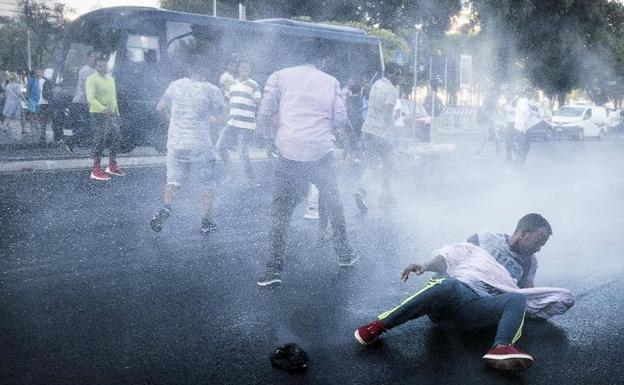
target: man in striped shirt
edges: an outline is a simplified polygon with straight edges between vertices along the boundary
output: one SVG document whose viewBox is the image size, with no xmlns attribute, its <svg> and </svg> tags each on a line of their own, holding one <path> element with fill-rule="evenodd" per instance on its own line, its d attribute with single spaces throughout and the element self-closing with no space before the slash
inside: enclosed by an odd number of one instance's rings
<svg viewBox="0 0 624 385">
<path fill-rule="evenodd" d="M 230 140 L 235 140 L 239 147 L 240 158 L 243 162 L 246 175 L 251 186 L 258 186 L 254 175 L 249 156 L 249 145 L 253 141 L 256 124 L 256 113 L 261 97 L 260 89 L 257 83 L 250 77 L 251 73 L 251 68 L 249 63 L 245 62 L 240 62 L 238 67 L 239 77 L 233 81 L 225 91 L 225 97 L 229 104 L 229 120 L 219 136 L 216 147 L 227 170 L 230 166 L 230 161 L 228 153 L 227 144 Z"/>
</svg>

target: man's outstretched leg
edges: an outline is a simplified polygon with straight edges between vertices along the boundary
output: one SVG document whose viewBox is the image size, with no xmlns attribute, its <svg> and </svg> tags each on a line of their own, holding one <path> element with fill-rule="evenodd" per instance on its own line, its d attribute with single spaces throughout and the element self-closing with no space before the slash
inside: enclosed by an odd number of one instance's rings
<svg viewBox="0 0 624 385">
<path fill-rule="evenodd" d="M 497 333 L 492 347 L 483 357 L 486 364 L 497 369 L 518 371 L 526 369 L 532 365 L 534 359 L 529 355 L 519 350 L 513 346 L 521 336 L 526 308 L 526 299 L 522 294 L 514 293 L 505 293 L 488 297 L 481 297 L 461 305 L 457 311 L 456 326 L 460 329 L 476 329 L 497 326 Z"/>
<path fill-rule="evenodd" d="M 367 325 L 362 326 L 355 331 L 355 338 L 360 344 L 367 345 L 373 343 L 382 333 L 413 319 L 428 315 L 433 319 L 445 319 L 449 314 L 449 310 L 472 292 L 469 288 L 457 280 L 448 278 L 443 278 L 439 279 L 431 279 L 424 287 L 392 309 L 379 315 L 378 319 Z"/>
</svg>

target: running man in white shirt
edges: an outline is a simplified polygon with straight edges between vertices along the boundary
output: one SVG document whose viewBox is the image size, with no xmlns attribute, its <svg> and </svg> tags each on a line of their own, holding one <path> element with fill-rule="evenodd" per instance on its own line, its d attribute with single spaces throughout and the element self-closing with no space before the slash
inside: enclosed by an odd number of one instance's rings
<svg viewBox="0 0 624 385">
<path fill-rule="evenodd" d="M 219 88 L 207 81 L 203 73 L 203 68 L 197 63 L 189 63 L 189 77 L 180 79 L 171 83 L 158 104 L 157 109 L 162 114 L 169 115 L 169 123 L 166 164 L 167 168 L 167 181 L 164 194 L 164 206 L 149 223 L 154 232 L 160 232 L 166 219 L 171 215 L 172 207 L 176 193 L 185 179 L 198 180 L 204 188 L 203 197 L 203 215 L 200 230 L 203 235 L 215 230 L 216 226 L 211 217 L 211 212 L 213 200 L 215 156 L 213 145 L 210 135 L 213 126 L 221 127 L 225 119 L 225 104 Z"/>
</svg>

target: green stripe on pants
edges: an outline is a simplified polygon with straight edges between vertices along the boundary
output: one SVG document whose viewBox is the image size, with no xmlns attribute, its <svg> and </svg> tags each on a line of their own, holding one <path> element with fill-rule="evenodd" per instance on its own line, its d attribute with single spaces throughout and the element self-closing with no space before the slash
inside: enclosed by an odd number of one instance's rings
<svg viewBox="0 0 624 385">
<path fill-rule="evenodd" d="M 432 279 L 428 282 L 426 286 L 414 294 L 403 301 L 396 307 L 379 315 L 378 318 L 380 321 L 386 318 L 395 311 L 399 309 L 414 298 L 429 289 L 443 282 L 445 278 L 439 279 Z"/>
<path fill-rule="evenodd" d="M 522 321 L 512 341 L 512 344 L 514 344 L 520 339 L 522 335 L 522 331 L 524 323 L 524 319 L 526 319 L 523 317 Z"/>
</svg>

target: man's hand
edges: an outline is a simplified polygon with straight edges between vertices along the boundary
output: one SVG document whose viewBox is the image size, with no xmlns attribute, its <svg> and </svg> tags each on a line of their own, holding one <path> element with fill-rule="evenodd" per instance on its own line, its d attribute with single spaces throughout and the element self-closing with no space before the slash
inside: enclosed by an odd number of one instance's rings
<svg viewBox="0 0 624 385">
<path fill-rule="evenodd" d="M 112 108 L 108 107 L 103 110 L 103 112 L 104 114 L 109 116 L 114 114 L 112 113 L 114 113 Z"/>
<path fill-rule="evenodd" d="M 405 282 L 407 281 L 410 273 L 413 272 L 419 275 L 423 274 L 426 270 L 425 269 L 422 265 L 416 264 L 409 264 L 404 270 L 401 276 L 401 280 Z"/>
</svg>

